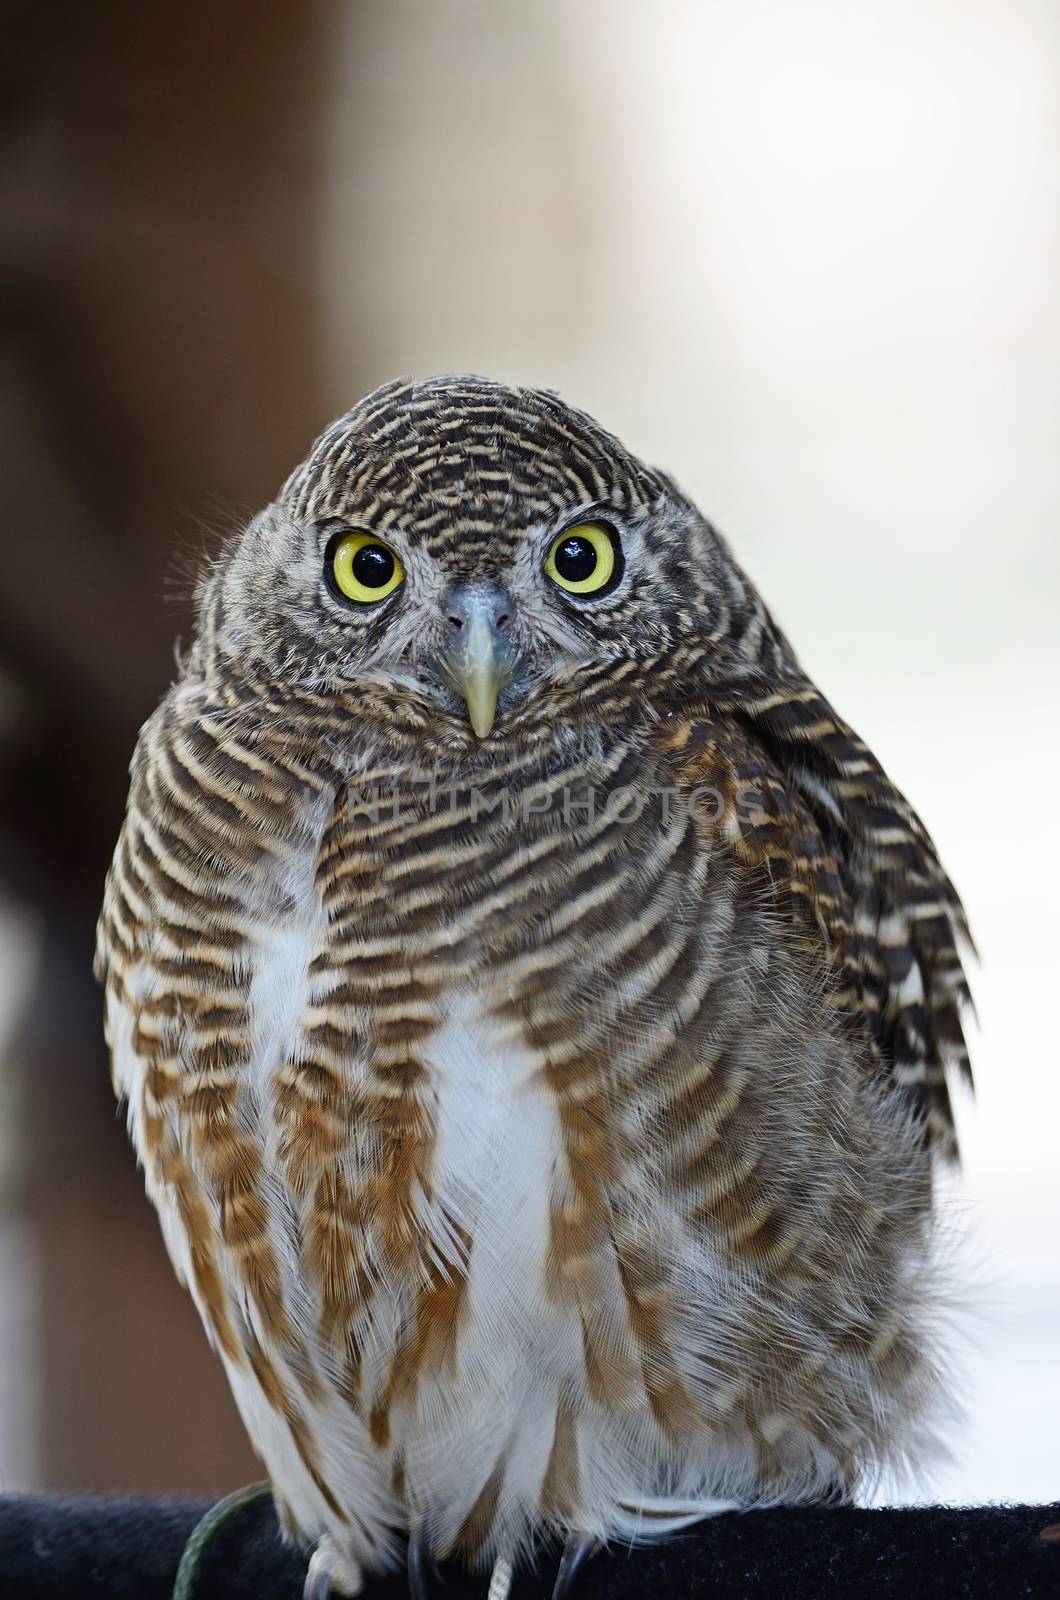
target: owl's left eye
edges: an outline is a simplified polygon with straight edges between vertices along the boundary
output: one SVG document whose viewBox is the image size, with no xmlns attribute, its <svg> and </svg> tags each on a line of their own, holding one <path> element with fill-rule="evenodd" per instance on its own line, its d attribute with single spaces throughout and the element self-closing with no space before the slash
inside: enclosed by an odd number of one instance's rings
<svg viewBox="0 0 1060 1600">
<path fill-rule="evenodd" d="M 379 539 L 365 532 L 346 534 L 331 548 L 329 556 L 330 574 L 338 591 L 346 598 L 360 604 L 376 603 L 387 597 L 405 580 L 404 568 L 394 551 Z"/>
<path fill-rule="evenodd" d="M 609 527 L 596 523 L 583 523 L 567 530 L 553 542 L 545 563 L 545 572 L 559 587 L 569 593 L 580 596 L 598 595 L 616 583 L 621 575 L 621 558 L 616 540 Z"/>
</svg>

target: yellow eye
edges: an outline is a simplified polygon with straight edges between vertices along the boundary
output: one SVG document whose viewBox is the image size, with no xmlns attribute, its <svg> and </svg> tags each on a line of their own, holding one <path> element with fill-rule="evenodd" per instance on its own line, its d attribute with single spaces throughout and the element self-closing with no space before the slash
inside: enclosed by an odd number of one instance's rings
<svg viewBox="0 0 1060 1600">
<path fill-rule="evenodd" d="M 343 537 L 335 547 L 331 559 L 334 582 L 342 595 L 353 601 L 364 604 L 378 602 L 393 592 L 405 579 L 404 569 L 396 554 L 380 540 L 366 533 L 353 533 Z"/>
<path fill-rule="evenodd" d="M 604 525 L 586 522 L 568 530 L 554 541 L 545 564 L 545 573 L 565 591 L 577 595 L 597 594 L 606 588 L 615 576 L 618 565 L 614 538 Z"/>
</svg>

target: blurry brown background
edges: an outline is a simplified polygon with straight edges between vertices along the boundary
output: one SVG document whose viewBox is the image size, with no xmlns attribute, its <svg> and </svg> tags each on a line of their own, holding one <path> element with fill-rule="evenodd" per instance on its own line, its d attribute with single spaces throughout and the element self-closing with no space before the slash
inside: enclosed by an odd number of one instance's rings
<svg viewBox="0 0 1060 1600">
<path fill-rule="evenodd" d="M 992 1287 L 967 1366 L 970 1420 L 935 1491 L 953 1498 L 1044 1498 L 1057 1489 L 1049 1444 L 1060 1423 L 1060 1201 L 1054 1148 L 1060 1096 L 1052 1017 L 1058 876 L 1036 799 L 1057 780 L 1060 357 L 1060 14 L 1052 0 L 750 0 L 738 8 L 708 0 L 427 0 L 155 6 L 100 0 L 94 6 L 7 6 L 0 206 L 2 545 L 0 551 L 0 1485 L 218 1490 L 257 1475 L 217 1365 L 170 1271 L 110 1094 L 91 961 L 93 925 L 136 730 L 168 682 L 196 565 L 224 531 L 269 498 L 320 427 L 368 387 L 401 373 L 465 369 L 557 387 L 683 481 L 727 531 L 826 691 L 869 739 L 924 813 L 967 899 L 984 955 L 978 1109 L 965 1115 L 966 1176 L 955 1200 Z"/>
</svg>

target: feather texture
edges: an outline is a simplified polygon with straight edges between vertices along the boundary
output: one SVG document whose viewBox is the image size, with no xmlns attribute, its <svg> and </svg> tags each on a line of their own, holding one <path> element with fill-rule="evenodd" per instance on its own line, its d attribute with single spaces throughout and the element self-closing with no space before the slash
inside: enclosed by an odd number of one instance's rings
<svg viewBox="0 0 1060 1600">
<path fill-rule="evenodd" d="M 963 914 L 922 825 L 861 742 L 818 695 L 722 541 L 672 485 L 555 397 L 466 379 L 387 387 L 339 422 L 203 583 L 197 644 L 141 739 L 100 925 L 99 955 L 116 1083 L 175 1266 L 196 1300 L 293 1536 L 317 1542 L 348 1588 L 411 1528 L 439 1555 L 511 1559 L 544 1534 L 651 1535 L 716 1509 L 842 1494 L 929 1448 L 940 1399 L 932 1332 L 939 1304 L 928 1144 L 953 1149 L 945 1067 L 968 1068 L 961 1028 Z M 522 664 L 481 742 L 434 662 L 446 632 L 446 593 L 467 581 L 503 583 Z M 591 513 L 621 537 L 626 576 L 611 597 L 582 607 L 547 589 L 541 558 L 559 528 Z M 343 527 L 367 528 L 398 551 L 407 578 L 394 599 L 355 615 L 322 582 L 329 539 Z"/>
</svg>

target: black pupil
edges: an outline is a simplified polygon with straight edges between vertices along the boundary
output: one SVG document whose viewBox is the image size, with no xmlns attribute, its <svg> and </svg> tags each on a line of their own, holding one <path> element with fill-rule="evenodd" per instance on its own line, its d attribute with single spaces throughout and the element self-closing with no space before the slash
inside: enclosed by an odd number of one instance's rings
<svg viewBox="0 0 1060 1600">
<path fill-rule="evenodd" d="M 357 551 L 352 562 L 352 573 L 359 583 L 368 588 L 380 588 L 386 585 L 394 574 L 394 558 L 390 551 L 378 544 L 365 544 Z"/>
<path fill-rule="evenodd" d="M 597 552 L 593 544 L 584 537 L 573 535 L 563 540 L 557 549 L 554 558 L 555 567 L 560 576 L 570 582 L 582 582 L 594 572 L 598 559 Z"/>
</svg>

